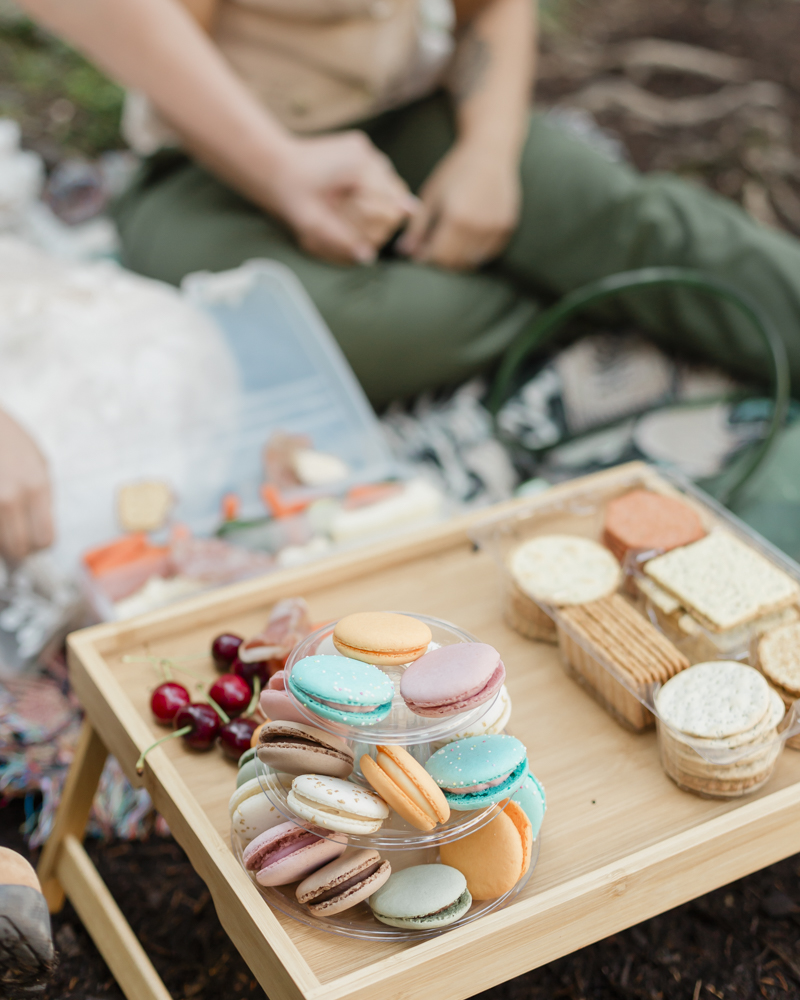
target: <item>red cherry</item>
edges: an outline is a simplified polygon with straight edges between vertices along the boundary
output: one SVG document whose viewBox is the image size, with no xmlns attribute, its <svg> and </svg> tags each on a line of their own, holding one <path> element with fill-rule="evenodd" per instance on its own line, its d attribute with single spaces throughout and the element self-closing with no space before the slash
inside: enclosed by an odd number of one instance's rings
<svg viewBox="0 0 800 1000">
<path fill-rule="evenodd" d="M 229 673 L 220 676 L 210 688 L 209 695 L 223 710 L 228 716 L 235 717 L 241 714 L 247 707 L 252 697 L 252 693 L 247 683 L 242 677 Z"/>
<path fill-rule="evenodd" d="M 212 657 L 216 666 L 219 671 L 224 672 L 229 671 L 233 663 L 237 656 L 238 650 L 243 640 L 241 637 L 231 633 L 223 633 L 215 638 L 212 643 L 211 649 Z"/>
<path fill-rule="evenodd" d="M 159 723 L 168 725 L 172 723 L 177 712 L 192 701 L 190 695 L 184 686 L 174 682 L 165 682 L 156 687 L 151 696 L 150 706 L 153 713 Z"/>
<path fill-rule="evenodd" d="M 224 753 L 231 758 L 237 760 L 246 750 L 250 748 L 252 735 L 258 724 L 252 719 L 237 718 L 222 726 L 219 732 L 219 744 Z"/>
<path fill-rule="evenodd" d="M 252 692 L 255 675 L 260 678 L 262 688 L 265 687 L 269 677 L 268 670 L 268 661 L 243 662 L 237 657 L 231 668 L 232 673 L 244 679 Z"/>
<path fill-rule="evenodd" d="M 175 717 L 173 725 L 176 730 L 191 725 L 191 731 L 183 735 L 184 742 L 194 749 L 203 750 L 209 749 L 213 744 L 220 730 L 220 719 L 217 713 L 209 704 L 202 702 L 188 704 L 179 710 Z"/>
</svg>

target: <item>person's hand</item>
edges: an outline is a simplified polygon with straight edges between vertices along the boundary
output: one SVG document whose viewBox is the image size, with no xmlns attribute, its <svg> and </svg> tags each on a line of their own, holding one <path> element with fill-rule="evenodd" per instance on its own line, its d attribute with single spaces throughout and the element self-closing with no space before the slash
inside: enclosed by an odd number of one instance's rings
<svg viewBox="0 0 800 1000">
<path fill-rule="evenodd" d="M 436 167 L 420 192 L 421 205 L 398 244 L 399 251 L 419 261 L 457 270 L 474 269 L 496 256 L 506 245 L 518 221 L 521 197 L 518 161 L 515 157 L 499 155 L 490 148 L 481 148 L 477 145 L 457 144 Z"/>
<path fill-rule="evenodd" d="M 10 417 L 0 409 L 0 557 L 15 563 L 32 552 L 49 546 L 54 538 L 49 477 L 45 460 L 33 439 Z"/>
<path fill-rule="evenodd" d="M 417 202 L 384 154 L 377 150 L 364 133 L 357 130 L 325 136 L 293 139 L 288 152 L 270 178 L 270 207 L 289 224 L 301 246 L 312 255 L 338 263 L 372 263 L 380 249 L 417 208 Z"/>
</svg>

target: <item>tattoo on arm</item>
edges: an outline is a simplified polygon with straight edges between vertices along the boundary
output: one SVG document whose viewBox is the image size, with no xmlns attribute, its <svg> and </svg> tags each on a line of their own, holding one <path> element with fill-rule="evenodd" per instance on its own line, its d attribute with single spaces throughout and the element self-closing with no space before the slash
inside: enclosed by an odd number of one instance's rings
<svg viewBox="0 0 800 1000">
<path fill-rule="evenodd" d="M 451 82 L 452 92 L 457 103 L 461 103 L 468 99 L 481 85 L 491 58 L 490 47 L 486 40 L 477 35 L 472 27 L 468 27 L 461 37 L 452 70 Z"/>
</svg>

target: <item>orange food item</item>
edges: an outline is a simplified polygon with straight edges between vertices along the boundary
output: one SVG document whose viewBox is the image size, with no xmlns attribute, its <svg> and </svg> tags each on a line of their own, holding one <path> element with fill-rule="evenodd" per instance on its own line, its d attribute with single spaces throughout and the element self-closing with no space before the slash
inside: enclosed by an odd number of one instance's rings
<svg viewBox="0 0 800 1000">
<path fill-rule="evenodd" d="M 241 502 L 239 497 L 233 493 L 227 493 L 222 500 L 222 517 L 225 522 L 234 521 L 238 519 L 241 507 Z"/>
<path fill-rule="evenodd" d="M 642 489 L 636 489 L 610 502 L 607 508 L 603 536 L 603 542 L 622 564 L 628 552 L 666 552 L 699 540 L 707 534 L 699 516 L 695 510 L 679 499 Z"/>
<path fill-rule="evenodd" d="M 304 510 L 310 504 L 310 500 L 300 500 L 292 502 L 288 502 L 284 501 L 278 489 L 273 484 L 264 484 L 261 488 L 261 498 L 267 508 L 275 518 L 282 518 L 291 516 Z"/>
</svg>

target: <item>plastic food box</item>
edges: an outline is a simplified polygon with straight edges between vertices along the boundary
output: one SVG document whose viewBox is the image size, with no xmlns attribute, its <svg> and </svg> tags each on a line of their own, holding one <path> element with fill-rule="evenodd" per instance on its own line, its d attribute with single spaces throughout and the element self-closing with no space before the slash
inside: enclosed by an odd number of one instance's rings
<svg viewBox="0 0 800 1000">
<path fill-rule="evenodd" d="M 607 503 L 637 488 L 679 497 L 698 512 L 706 530 L 723 527 L 800 583 L 800 567 L 696 487 L 681 478 L 644 465 L 637 465 L 633 470 L 602 481 L 602 486 L 589 484 L 548 504 L 545 497 L 507 513 L 501 513 L 476 524 L 470 533 L 474 543 L 492 555 L 500 570 L 504 617 L 508 625 L 529 638 L 558 643 L 560 664 L 618 723 L 636 733 L 657 726 L 665 770 L 676 781 L 675 768 L 667 758 L 667 746 L 680 748 L 689 769 L 713 776 L 702 791 L 685 784 L 681 786 L 708 796 L 730 797 L 755 791 L 768 779 L 784 745 L 797 746 L 800 729 L 800 702 L 789 705 L 776 737 L 755 749 L 747 745 L 709 749 L 707 745 L 671 728 L 657 716 L 656 700 L 661 684 L 654 683 L 634 685 L 601 650 L 590 647 L 559 607 L 533 600 L 519 590 L 508 569 L 508 560 L 517 546 L 531 538 L 551 534 L 575 535 L 601 541 Z M 644 562 L 658 553 L 646 553 L 625 562 L 619 592 L 693 664 L 713 660 L 738 660 L 758 668 L 756 651 L 758 636 L 780 618 L 780 613 L 721 636 L 692 620 L 693 628 L 682 630 L 664 607 L 663 595 L 653 594 L 641 569 Z"/>
<path fill-rule="evenodd" d="M 264 526 L 266 511 L 262 494 L 265 446 L 275 433 L 307 437 L 316 451 L 336 456 L 348 466 L 350 475 L 335 484 L 335 493 L 344 496 L 350 488 L 393 478 L 408 479 L 408 472 L 393 457 L 376 416 L 340 348 L 296 276 L 281 263 L 257 259 L 223 273 L 197 273 L 187 276 L 181 289 L 189 302 L 210 316 L 222 334 L 233 361 L 237 385 L 213 411 L 217 416 L 214 431 L 187 428 L 181 454 L 163 456 L 156 468 L 149 459 L 148 441 L 136 441 L 135 429 L 131 429 L 131 468 L 141 468 L 141 478 L 162 481 L 172 490 L 175 501 L 169 523 L 187 527 L 194 538 L 210 537 L 222 524 L 221 505 L 224 496 L 234 494 L 238 504 L 237 523 L 243 526 L 223 536 L 233 545 L 251 547 L 248 537 L 255 530 L 275 548 L 307 545 L 314 537 L 313 529 L 301 518 L 282 518 Z M 164 575 L 170 539 L 165 530 L 145 540 L 150 555 L 123 569 L 142 581 Z M 102 620 L 115 620 L 115 580 L 105 580 L 84 570 L 82 582 L 96 616 Z M 110 470 L 96 470 L 94 475 L 83 476 L 70 495 L 71 505 L 80 510 L 89 492 L 100 493 L 114 477 Z M 287 503 L 308 500 L 330 491 L 300 486 L 282 494 Z M 108 542 L 114 498 L 108 494 L 106 521 L 91 539 L 93 545 Z M 225 583 L 264 571 L 256 569 L 226 576 Z M 176 593 L 175 600 L 203 588 Z"/>
</svg>

